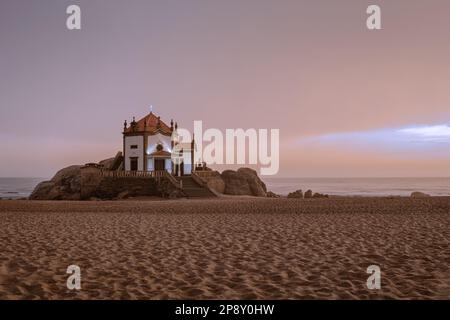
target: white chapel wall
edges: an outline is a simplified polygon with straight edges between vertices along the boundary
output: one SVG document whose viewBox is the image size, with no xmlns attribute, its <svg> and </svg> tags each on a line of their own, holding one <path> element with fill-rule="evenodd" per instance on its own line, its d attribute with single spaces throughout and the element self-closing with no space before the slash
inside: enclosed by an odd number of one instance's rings
<svg viewBox="0 0 450 320">
<path fill-rule="evenodd" d="M 130 166 L 130 157 L 137 157 L 138 159 L 138 170 L 143 170 L 144 164 L 143 152 L 144 146 L 144 137 L 142 136 L 126 136 L 125 139 L 125 156 L 124 160 L 125 164 L 125 170 L 128 171 L 131 169 Z M 135 150 L 130 147 L 134 145 L 138 147 Z"/>
<path fill-rule="evenodd" d="M 156 151 L 156 147 L 159 142 L 163 145 L 163 150 L 166 151 L 171 152 L 171 136 L 166 136 L 159 133 L 155 135 L 150 135 L 148 136 L 147 147 L 147 153 L 149 156 L 152 152 Z"/>
</svg>

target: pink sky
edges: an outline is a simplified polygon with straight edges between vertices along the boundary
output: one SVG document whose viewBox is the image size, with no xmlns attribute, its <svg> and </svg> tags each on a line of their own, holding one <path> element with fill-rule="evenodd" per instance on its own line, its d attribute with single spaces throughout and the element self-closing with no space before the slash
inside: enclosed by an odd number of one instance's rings
<svg viewBox="0 0 450 320">
<path fill-rule="evenodd" d="M 447 0 L 416 1 L 412 0 L 382 1 L 345 0 L 341 1 L 260 0 L 200 1 L 77 1 L 82 10 L 82 31 L 68 31 L 65 26 L 65 8 L 74 1 L 24 1 L 0 0 L 0 177 L 22 176 L 49 177 L 60 167 L 96 161 L 112 156 L 122 148 L 122 124 L 125 119 L 144 116 L 152 104 L 155 112 L 168 122 L 172 117 L 185 127 L 192 127 L 193 120 L 202 120 L 206 128 L 280 128 L 280 176 L 362 177 L 395 176 L 450 176 L 450 133 L 446 134 L 450 119 L 450 44 L 448 40 L 450 4 Z M 366 9 L 369 4 L 381 5 L 383 31 L 369 31 L 365 27 Z M 427 139 L 432 131 L 441 139 Z M 429 128 L 442 128 L 437 133 Z"/>
</svg>

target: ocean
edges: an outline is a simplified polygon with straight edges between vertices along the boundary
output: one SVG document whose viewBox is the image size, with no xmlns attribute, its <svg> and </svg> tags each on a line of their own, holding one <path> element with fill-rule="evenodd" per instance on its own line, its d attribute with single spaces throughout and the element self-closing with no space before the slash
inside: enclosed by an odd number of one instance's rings
<svg viewBox="0 0 450 320">
<path fill-rule="evenodd" d="M 266 184 L 268 190 L 281 195 L 286 195 L 291 192 L 301 188 L 304 192 L 309 189 L 316 192 L 332 195 L 343 196 L 349 195 L 354 196 L 410 196 L 412 192 L 417 191 L 423 192 L 435 196 L 450 196 L 450 177 L 448 178 L 267 178 L 263 179 Z"/>
<path fill-rule="evenodd" d="M 27 197 L 30 195 L 36 185 L 40 182 L 49 179 L 41 178 L 0 178 L 0 199 L 15 199 Z"/>
<path fill-rule="evenodd" d="M 331 195 L 346 196 L 408 196 L 415 191 L 419 191 L 436 196 L 450 196 L 450 178 L 263 178 L 268 190 L 282 195 L 286 195 L 290 192 L 300 189 L 304 191 L 310 189 L 314 192 L 318 192 Z M 38 183 L 48 179 L 42 178 L 0 178 L 0 198 L 5 199 L 15 199 L 28 197 Z"/>
</svg>

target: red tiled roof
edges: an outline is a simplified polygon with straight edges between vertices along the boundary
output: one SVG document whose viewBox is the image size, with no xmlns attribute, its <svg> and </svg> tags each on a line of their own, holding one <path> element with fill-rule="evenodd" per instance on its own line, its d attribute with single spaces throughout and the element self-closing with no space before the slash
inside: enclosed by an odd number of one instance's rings
<svg viewBox="0 0 450 320">
<path fill-rule="evenodd" d="M 153 134 L 159 132 L 166 135 L 172 135 L 172 129 L 155 115 L 151 111 L 148 115 L 138 121 L 136 121 L 133 127 L 133 122 L 129 124 L 127 128 L 124 131 L 124 133 L 134 133 L 145 132 Z"/>
</svg>

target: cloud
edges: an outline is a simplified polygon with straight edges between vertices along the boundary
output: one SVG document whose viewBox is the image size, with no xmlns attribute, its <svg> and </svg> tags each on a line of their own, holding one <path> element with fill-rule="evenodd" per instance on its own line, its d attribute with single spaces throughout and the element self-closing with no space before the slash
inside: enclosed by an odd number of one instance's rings
<svg viewBox="0 0 450 320">
<path fill-rule="evenodd" d="M 402 135 L 409 136 L 412 138 L 424 141 L 433 142 L 433 141 L 442 142 L 450 142 L 450 126 L 445 124 L 443 125 L 421 126 L 414 127 L 410 127 L 397 130 L 398 133 Z"/>
<path fill-rule="evenodd" d="M 299 145 L 304 146 L 310 144 L 319 145 L 323 147 L 334 148 L 338 147 L 356 151 L 361 150 L 390 154 L 398 154 L 403 153 L 421 155 L 421 157 L 432 157 L 436 156 L 450 158 L 450 125 L 444 124 L 437 124 L 433 125 L 419 125 L 396 128 L 388 128 L 366 131 L 350 132 L 334 133 L 307 138 L 299 140 Z"/>
</svg>

